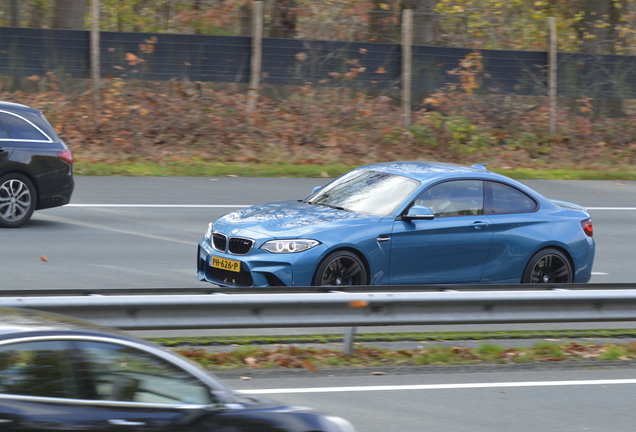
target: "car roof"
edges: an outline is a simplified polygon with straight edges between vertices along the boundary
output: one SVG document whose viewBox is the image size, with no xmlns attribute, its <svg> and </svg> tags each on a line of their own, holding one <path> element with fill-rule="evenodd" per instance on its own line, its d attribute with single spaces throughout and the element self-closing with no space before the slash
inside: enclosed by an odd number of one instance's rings
<svg viewBox="0 0 636 432">
<path fill-rule="evenodd" d="M 36 109 L 30 107 L 26 105 L 17 103 L 4 101 L 0 101 L 0 109 L 8 109 L 12 111 L 27 111 L 31 112 L 40 113 L 40 111 Z"/>
<path fill-rule="evenodd" d="M 98 334 L 106 336 L 111 336 L 119 338 L 132 339 L 130 336 L 120 333 L 115 330 L 63 315 L 27 309 L 23 309 L 0 307 L 0 340 L 9 338 L 13 338 L 28 334 L 36 333 L 40 334 L 45 333 L 52 333 L 56 334 L 65 333 L 67 334 L 72 333 Z"/>
<path fill-rule="evenodd" d="M 486 170 L 484 165 L 477 165 L 472 167 L 449 163 L 425 161 L 395 161 L 393 162 L 385 162 L 367 165 L 359 169 L 366 169 L 380 171 L 412 178 L 420 181 L 424 181 L 442 177 L 449 175 L 470 175 L 478 173 L 482 175 L 486 173 L 496 175 Z"/>
</svg>

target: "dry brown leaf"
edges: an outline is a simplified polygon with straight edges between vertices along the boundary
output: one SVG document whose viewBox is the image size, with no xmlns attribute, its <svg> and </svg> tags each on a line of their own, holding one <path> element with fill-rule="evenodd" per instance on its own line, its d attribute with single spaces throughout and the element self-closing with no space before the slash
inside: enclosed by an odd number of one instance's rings
<svg viewBox="0 0 636 432">
<path fill-rule="evenodd" d="M 49 261 L 47 257 L 44 255 L 43 255 L 40 257 L 41 261 L 46 262 L 48 262 Z"/>
<path fill-rule="evenodd" d="M 308 360 L 304 360 L 303 362 L 306 368 L 312 372 L 313 373 L 317 373 L 317 368 Z"/>
</svg>

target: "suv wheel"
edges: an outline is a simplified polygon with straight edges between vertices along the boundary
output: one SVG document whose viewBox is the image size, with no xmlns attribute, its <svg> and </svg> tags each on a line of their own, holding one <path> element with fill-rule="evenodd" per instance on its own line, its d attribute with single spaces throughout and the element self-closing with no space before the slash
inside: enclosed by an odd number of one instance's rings
<svg viewBox="0 0 636 432">
<path fill-rule="evenodd" d="M 11 173 L 0 177 L 0 227 L 7 228 L 16 228 L 21 226 L 29 220 L 35 210 L 36 200 L 36 194 L 35 189 L 32 183 L 26 176 L 15 173 Z"/>
</svg>

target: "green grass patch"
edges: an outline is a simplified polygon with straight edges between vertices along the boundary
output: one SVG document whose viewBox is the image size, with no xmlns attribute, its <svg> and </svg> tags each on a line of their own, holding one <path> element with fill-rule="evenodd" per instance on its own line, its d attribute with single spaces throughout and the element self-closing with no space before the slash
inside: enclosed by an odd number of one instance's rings
<svg viewBox="0 0 636 432">
<path fill-rule="evenodd" d="M 636 170 L 622 169 L 618 170 L 606 169 L 590 169 L 586 170 L 574 169 L 562 169 L 540 170 L 522 168 L 506 169 L 495 169 L 493 171 L 515 179 L 531 179 L 554 180 L 612 180 L 621 181 L 636 180 Z"/>
<path fill-rule="evenodd" d="M 182 161 L 171 161 L 159 162 L 143 160 L 132 160 L 109 162 L 84 160 L 81 155 L 77 158 L 74 168 L 74 174 L 81 176 L 173 176 L 196 177 L 215 177 L 236 176 L 241 177 L 318 178 L 334 178 L 356 167 L 358 165 L 338 164 L 302 164 L 285 162 L 261 163 L 228 163 L 220 161 L 209 161 L 195 158 Z M 550 170 L 518 168 L 510 169 L 499 169 L 491 166 L 492 171 L 517 179 L 574 180 L 616 180 L 621 181 L 636 180 L 636 170 L 623 169 L 619 170 L 601 169 L 596 170 L 564 169 L 554 169 Z"/>
<path fill-rule="evenodd" d="M 493 331 L 471 332 L 441 332 L 419 333 L 366 333 L 356 335 L 355 341 L 363 343 L 378 342 L 421 341 L 493 340 L 500 339 L 555 339 L 578 338 L 607 338 L 636 337 L 636 329 L 599 329 L 595 330 L 557 330 L 535 331 Z M 183 345 L 195 346 L 218 345 L 252 345 L 275 344 L 314 343 L 340 343 L 343 339 L 342 335 L 335 334 L 331 335 L 288 335 L 266 336 L 241 336 L 207 337 L 155 338 L 151 341 L 165 346 L 172 347 Z"/>
<path fill-rule="evenodd" d="M 256 163 L 250 164 L 215 162 L 195 159 L 185 161 L 153 162 L 141 160 L 134 160 L 114 162 L 105 162 L 82 160 L 80 157 L 74 165 L 74 174 L 81 176 L 173 176 L 196 177 L 224 177 L 228 176 L 247 177 L 254 177 L 329 178 L 335 177 L 356 167 L 352 165 L 309 165 L 288 163 L 284 162 L 278 163 Z"/>
<path fill-rule="evenodd" d="M 279 345 L 275 348 L 263 348 L 256 346 L 240 347 L 233 351 L 217 352 L 194 346 L 177 348 L 174 350 L 206 368 L 219 370 L 253 368 L 265 369 L 278 368 L 306 368 L 314 372 L 321 368 L 346 367 L 363 367 L 441 365 L 464 365 L 481 363 L 504 364 L 539 362 L 597 360 L 603 361 L 636 359 L 636 343 L 595 345 L 581 343 L 573 341 L 559 344 L 546 341 L 542 341 L 531 347 L 506 348 L 490 343 L 485 343 L 476 348 L 442 345 L 434 345 L 406 350 L 393 350 L 362 345 L 357 345 L 351 355 L 345 354 L 342 350 L 322 347 L 300 347 L 292 345 Z"/>
</svg>

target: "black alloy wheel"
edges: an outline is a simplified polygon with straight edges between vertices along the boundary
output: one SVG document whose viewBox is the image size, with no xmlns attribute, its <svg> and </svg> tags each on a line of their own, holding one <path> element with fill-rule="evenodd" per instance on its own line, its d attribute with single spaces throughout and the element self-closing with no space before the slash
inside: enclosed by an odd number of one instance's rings
<svg viewBox="0 0 636 432">
<path fill-rule="evenodd" d="M 537 252 L 530 260 L 524 272 L 522 279 L 522 283 L 571 283 L 573 280 L 573 273 L 571 265 L 567 257 L 560 250 L 548 248 Z"/>
<path fill-rule="evenodd" d="M 347 251 L 335 251 L 327 256 L 319 265 L 313 280 L 313 286 L 332 286 L 355 285 L 368 285 L 367 273 L 364 265 L 358 256 L 351 252 Z"/>
<path fill-rule="evenodd" d="M 16 228 L 25 224 L 30 218 L 35 210 L 36 202 L 36 191 L 31 181 L 25 175 L 14 173 L 4 175 L 0 179 L 0 227 L 9 228 Z"/>
</svg>

